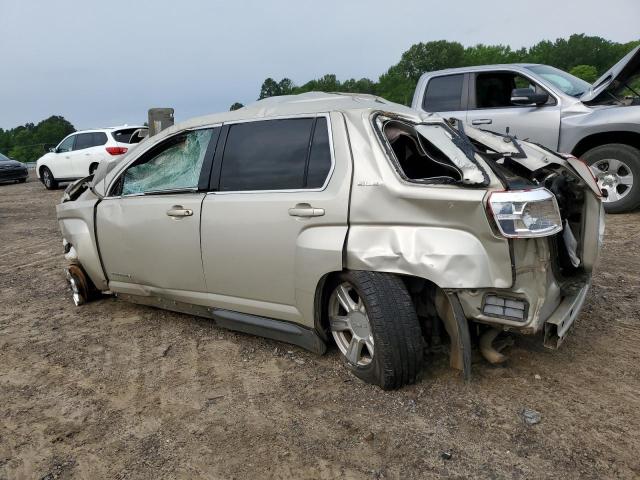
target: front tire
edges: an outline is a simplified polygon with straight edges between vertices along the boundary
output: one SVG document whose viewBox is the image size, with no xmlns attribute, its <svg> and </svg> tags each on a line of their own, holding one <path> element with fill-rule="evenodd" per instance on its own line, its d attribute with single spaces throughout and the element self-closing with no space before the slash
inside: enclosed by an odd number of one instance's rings
<svg viewBox="0 0 640 480">
<path fill-rule="evenodd" d="M 58 183 L 52 173 L 47 167 L 42 167 L 41 173 L 42 181 L 47 190 L 53 190 L 58 188 Z"/>
<path fill-rule="evenodd" d="M 422 335 L 418 319 L 410 296 L 402 280 L 397 276 L 385 273 L 362 271 L 351 271 L 341 273 L 331 287 L 327 305 L 327 309 L 330 331 L 347 366 L 354 375 L 366 382 L 377 385 L 386 390 L 399 388 L 404 385 L 414 383 L 422 365 L 424 349 Z"/>
<path fill-rule="evenodd" d="M 634 209 L 640 206 L 640 150 L 625 144 L 608 144 L 591 149 L 581 157 L 590 167 L 603 194 L 604 209 L 609 213 L 623 213 Z"/>
</svg>

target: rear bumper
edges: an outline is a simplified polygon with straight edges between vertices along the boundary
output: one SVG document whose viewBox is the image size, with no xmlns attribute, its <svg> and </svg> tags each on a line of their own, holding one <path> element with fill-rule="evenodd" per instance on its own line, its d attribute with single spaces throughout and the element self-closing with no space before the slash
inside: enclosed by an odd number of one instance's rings
<svg viewBox="0 0 640 480">
<path fill-rule="evenodd" d="M 566 337 L 583 306 L 591 283 L 587 283 L 573 295 L 565 297 L 561 302 L 556 309 L 544 323 L 544 346 L 548 348 L 554 349 L 559 347 Z"/>
<path fill-rule="evenodd" d="M 466 317 L 471 320 L 503 329 L 507 331 L 513 331 L 524 334 L 537 334 L 544 330 L 544 346 L 553 349 L 558 348 L 566 337 L 583 306 L 590 287 L 590 277 L 580 285 L 575 285 L 568 291 L 563 290 L 553 280 L 548 284 L 544 294 L 537 294 L 531 289 L 524 289 L 519 291 L 490 289 L 476 290 L 460 290 L 456 292 L 461 302 Z M 514 300 L 524 305 L 522 312 L 523 319 L 506 316 L 493 315 L 487 312 L 487 297 L 502 298 L 506 300 Z M 513 312 L 516 310 L 509 309 L 504 312 Z"/>
</svg>

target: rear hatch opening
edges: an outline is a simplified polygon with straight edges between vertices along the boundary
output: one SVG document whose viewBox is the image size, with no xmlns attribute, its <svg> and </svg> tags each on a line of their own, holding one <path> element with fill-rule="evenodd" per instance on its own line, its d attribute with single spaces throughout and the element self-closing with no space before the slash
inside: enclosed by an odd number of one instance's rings
<svg viewBox="0 0 640 480">
<path fill-rule="evenodd" d="M 126 128 L 115 130 L 111 133 L 115 141 L 119 143 L 126 144 L 136 144 L 140 142 L 148 136 L 148 128 L 135 128 Z"/>
<path fill-rule="evenodd" d="M 382 142 L 398 173 L 404 180 L 416 183 L 431 184 L 457 184 L 475 186 L 488 186 L 489 178 L 476 159 L 473 147 L 467 138 L 461 135 L 447 124 L 440 122 L 417 124 L 402 120 L 390 118 L 380 115 L 375 119 Z"/>
<path fill-rule="evenodd" d="M 582 261 L 586 206 L 585 195 L 589 188 L 579 174 L 573 170 L 561 156 L 510 136 L 497 134 L 463 126 L 459 121 L 452 125 L 447 122 L 417 123 L 399 118 L 391 118 L 380 114 L 373 119 L 388 154 L 401 177 L 409 182 L 425 184 L 456 184 L 462 186 L 487 187 L 490 181 L 482 165 L 488 166 L 499 179 L 507 190 L 527 190 L 545 188 L 555 195 L 562 223 L 562 230 L 548 237 L 554 274 L 560 284 L 572 290 L 572 285 L 583 284 L 588 275 Z"/>
</svg>

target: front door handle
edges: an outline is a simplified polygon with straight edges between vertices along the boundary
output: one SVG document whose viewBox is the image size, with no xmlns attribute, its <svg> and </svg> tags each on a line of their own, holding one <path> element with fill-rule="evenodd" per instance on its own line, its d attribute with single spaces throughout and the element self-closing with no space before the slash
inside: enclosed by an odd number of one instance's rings
<svg viewBox="0 0 640 480">
<path fill-rule="evenodd" d="M 181 206 L 177 205 L 176 205 L 166 212 L 168 216 L 173 217 L 183 217 L 192 216 L 193 214 L 193 210 L 191 209 L 186 209 Z"/>
<path fill-rule="evenodd" d="M 475 119 L 473 120 L 472 121 L 472 125 L 476 125 L 491 124 L 493 120 L 489 119 Z"/>
<path fill-rule="evenodd" d="M 306 203 L 300 203 L 289 209 L 288 212 L 290 216 L 301 217 L 316 217 L 325 215 L 325 210 L 321 208 L 313 208 L 310 204 Z"/>
</svg>

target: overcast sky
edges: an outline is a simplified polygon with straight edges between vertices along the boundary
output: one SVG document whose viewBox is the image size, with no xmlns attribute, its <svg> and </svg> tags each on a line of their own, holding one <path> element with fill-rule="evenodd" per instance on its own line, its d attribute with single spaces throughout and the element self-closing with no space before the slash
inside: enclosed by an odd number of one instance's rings
<svg viewBox="0 0 640 480">
<path fill-rule="evenodd" d="M 115 0 L 104 1 L 90 0 L 0 0 L 0 128 L 10 128 L 26 122 L 37 122 L 54 114 L 63 115 L 79 129 L 145 121 L 149 107 L 164 106 L 175 107 L 177 120 L 228 109 L 235 100 L 246 104 L 256 99 L 263 79 L 289 77 L 298 85 L 327 73 L 335 73 L 340 79 L 368 77 L 375 80 L 414 43 L 440 39 L 458 41 L 465 45 L 503 43 L 516 48 L 580 32 L 622 42 L 639 38 L 640 0 L 585 0 L 570 2 L 543 0 L 528 2 L 493 0 L 472 1 L 414 0 L 385 1 L 345 0 L 297 1 Z"/>
</svg>

